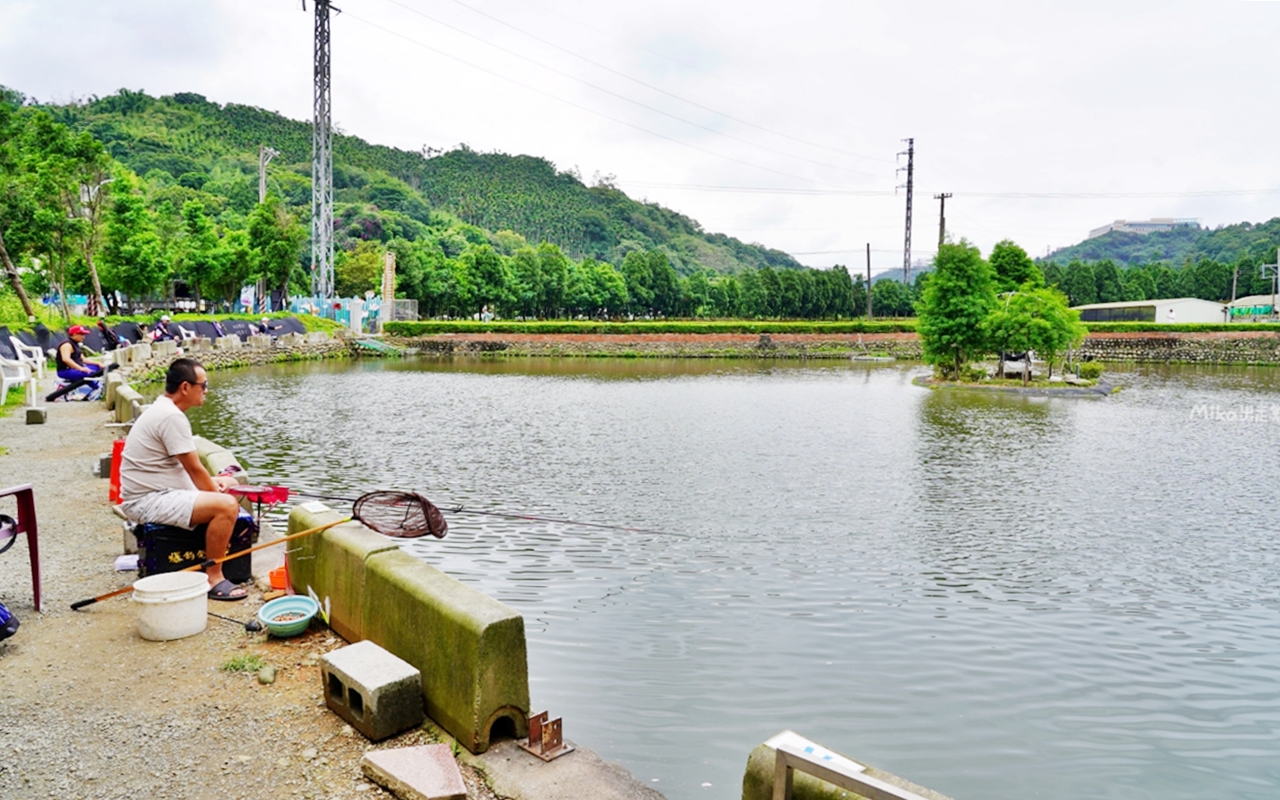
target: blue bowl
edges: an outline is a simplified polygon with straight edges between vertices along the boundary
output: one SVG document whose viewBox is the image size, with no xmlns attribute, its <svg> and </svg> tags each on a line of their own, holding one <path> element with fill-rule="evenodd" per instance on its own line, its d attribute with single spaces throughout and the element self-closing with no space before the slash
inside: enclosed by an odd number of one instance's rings
<svg viewBox="0 0 1280 800">
<path fill-rule="evenodd" d="M 257 615 L 270 634 L 280 638 L 286 638 L 298 635 L 305 631 L 319 610 L 319 604 L 309 596 L 295 595 L 275 599 L 267 603 L 259 610 Z M 275 618 L 292 613 L 303 614 L 301 618 L 277 622 Z"/>
</svg>

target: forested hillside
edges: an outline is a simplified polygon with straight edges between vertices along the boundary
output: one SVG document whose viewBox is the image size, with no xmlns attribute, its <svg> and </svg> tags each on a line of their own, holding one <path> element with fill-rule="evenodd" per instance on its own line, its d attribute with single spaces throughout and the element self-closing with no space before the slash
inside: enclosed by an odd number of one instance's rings
<svg viewBox="0 0 1280 800">
<path fill-rule="evenodd" d="M 196 94 L 157 98 L 129 91 L 72 105 L 42 106 L 0 86 L 0 263 L 7 279 L 0 290 L 0 320 L 39 317 L 41 297 L 70 317 L 68 296 L 87 295 L 91 314 L 177 303 L 229 307 L 244 286 L 259 283 L 279 298 L 309 293 L 310 126 L 259 109 L 212 104 Z M 539 158 L 475 153 L 463 147 L 448 153 L 407 153 L 341 135 L 335 142 L 335 267 L 337 292 L 349 298 L 377 288 L 386 254 L 395 254 L 397 296 L 416 300 L 421 317 L 466 317 L 486 313 L 507 317 L 648 317 L 849 318 L 865 310 L 865 287 L 843 268 L 808 270 L 783 253 L 704 233 L 693 220 L 655 205 L 637 203 L 607 184 L 591 187 Z M 269 167 L 265 199 L 258 198 L 258 148 L 263 144 L 280 151 Z M 900 309 L 886 296 L 882 311 L 910 312 L 905 294 Z"/>
<path fill-rule="evenodd" d="M 1276 249 L 1280 244 L 1280 218 L 1274 218 L 1267 222 L 1255 224 L 1246 222 L 1212 229 L 1186 227 L 1147 234 L 1128 233 L 1115 231 L 1053 252 L 1043 262 L 1064 265 L 1074 260 L 1085 262 L 1109 260 L 1121 265 L 1134 265 L 1159 262 L 1179 266 L 1205 258 L 1224 263 L 1233 263 L 1242 258 L 1249 258 L 1258 263 L 1275 263 Z"/>
<path fill-rule="evenodd" d="M 574 173 L 558 172 L 550 162 L 538 157 L 477 153 L 463 146 L 447 152 L 427 154 L 374 145 L 354 136 L 334 136 L 335 203 L 374 204 L 380 209 L 399 211 L 427 224 L 430 210 L 443 210 L 488 231 L 511 230 L 533 243 L 548 241 L 575 258 L 590 257 L 618 264 L 631 250 L 663 249 L 679 275 L 705 268 L 726 274 L 763 266 L 798 269 L 801 265 L 785 253 L 703 231 L 695 220 L 657 205 L 637 202 L 607 184 L 588 187 Z M 282 154 L 271 166 L 271 183 L 292 206 L 309 204 L 311 125 L 260 109 L 236 104 L 218 105 L 195 93 L 153 98 L 144 93 L 124 91 L 79 105 L 47 107 L 55 119 L 78 131 L 88 131 L 104 144 L 110 154 L 141 176 L 160 170 L 176 181 L 199 185 L 211 179 L 245 214 L 256 199 L 256 160 L 259 145 L 271 146 Z"/>
</svg>

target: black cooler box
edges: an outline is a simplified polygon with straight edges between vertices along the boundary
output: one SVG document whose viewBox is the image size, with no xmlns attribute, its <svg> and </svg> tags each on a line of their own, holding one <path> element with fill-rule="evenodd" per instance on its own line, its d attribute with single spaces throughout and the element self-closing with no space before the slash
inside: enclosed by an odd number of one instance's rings
<svg viewBox="0 0 1280 800">
<path fill-rule="evenodd" d="M 205 525 L 189 530 L 172 526 L 146 523 L 135 526 L 134 531 L 138 545 L 140 577 L 182 570 L 204 561 Z M 248 549 L 258 526 L 251 515 L 240 513 L 233 531 L 228 550 L 228 555 Z M 242 584 L 251 580 L 251 554 L 246 555 L 223 562 L 222 568 L 225 578 L 233 583 Z"/>
</svg>

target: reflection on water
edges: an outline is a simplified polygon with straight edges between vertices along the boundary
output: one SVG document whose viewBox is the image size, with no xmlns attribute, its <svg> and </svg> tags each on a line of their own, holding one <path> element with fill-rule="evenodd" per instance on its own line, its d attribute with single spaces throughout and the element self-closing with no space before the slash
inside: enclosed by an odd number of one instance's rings
<svg viewBox="0 0 1280 800">
<path fill-rule="evenodd" d="M 930 391 L 909 385 L 913 367 L 796 362 L 564 360 L 420 361 L 293 366 L 216 375 L 207 405 L 195 414 L 198 430 L 238 451 L 260 477 L 312 491 L 351 496 L 375 487 L 419 488 L 438 503 L 618 523 L 681 534 L 662 536 L 453 514 L 448 539 L 409 541 L 408 550 L 517 608 L 527 619 L 533 704 L 565 716 L 569 737 L 596 748 L 672 798 L 737 798 L 746 755 L 755 744 L 786 727 L 959 798 L 1273 798 L 1280 795 L 1280 553 L 1275 524 L 1280 466 L 1280 417 L 1230 423 L 1195 415 L 1198 405 L 1266 409 L 1280 402 L 1280 373 L 1267 369 L 1134 368 L 1117 375 L 1124 391 L 1110 398 L 1035 398 Z"/>
</svg>

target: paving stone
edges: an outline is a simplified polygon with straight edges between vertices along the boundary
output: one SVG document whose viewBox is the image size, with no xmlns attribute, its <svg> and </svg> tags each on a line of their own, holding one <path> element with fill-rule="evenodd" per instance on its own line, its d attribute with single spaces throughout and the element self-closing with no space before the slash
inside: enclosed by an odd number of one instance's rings
<svg viewBox="0 0 1280 800">
<path fill-rule="evenodd" d="M 366 776 L 403 800 L 466 800 L 466 787 L 448 744 L 429 745 L 367 752 L 362 759 L 361 768 Z"/>
</svg>

